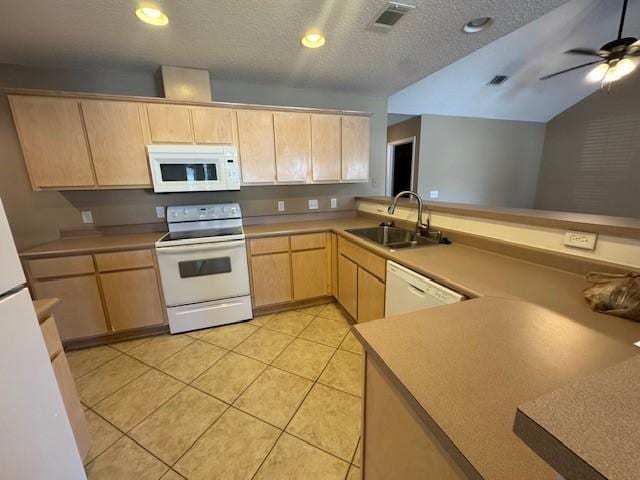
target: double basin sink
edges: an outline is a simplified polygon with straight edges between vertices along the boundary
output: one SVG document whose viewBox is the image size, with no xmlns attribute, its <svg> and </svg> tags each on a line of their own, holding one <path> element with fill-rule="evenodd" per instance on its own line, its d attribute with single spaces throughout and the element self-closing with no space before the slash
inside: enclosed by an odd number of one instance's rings
<svg viewBox="0 0 640 480">
<path fill-rule="evenodd" d="M 368 240 L 385 247 L 392 249 L 413 248 L 438 244 L 438 240 L 429 237 L 417 235 L 416 233 L 401 228 L 390 226 L 379 226 L 377 227 L 350 229 L 345 231 L 359 237 Z"/>
</svg>

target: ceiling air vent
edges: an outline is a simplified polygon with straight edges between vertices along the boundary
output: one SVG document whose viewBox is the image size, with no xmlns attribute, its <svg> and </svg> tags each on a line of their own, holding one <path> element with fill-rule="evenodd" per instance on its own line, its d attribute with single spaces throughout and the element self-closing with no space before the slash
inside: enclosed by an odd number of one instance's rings
<svg viewBox="0 0 640 480">
<path fill-rule="evenodd" d="M 395 24 L 407 13 L 415 8 L 414 6 L 393 2 L 389 2 L 384 8 L 369 25 L 368 29 L 373 31 L 386 32 L 390 31 Z"/>
<path fill-rule="evenodd" d="M 487 84 L 487 85 L 492 86 L 498 86 L 504 83 L 509 77 L 505 75 L 495 75 Z"/>
</svg>

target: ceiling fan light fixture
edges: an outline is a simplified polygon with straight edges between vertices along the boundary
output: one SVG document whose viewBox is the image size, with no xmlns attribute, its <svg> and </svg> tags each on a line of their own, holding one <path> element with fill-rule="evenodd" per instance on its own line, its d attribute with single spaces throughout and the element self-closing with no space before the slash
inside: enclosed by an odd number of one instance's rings
<svg viewBox="0 0 640 480">
<path fill-rule="evenodd" d="M 610 69 L 610 65 L 606 63 L 602 63 L 597 66 L 591 70 L 587 76 L 587 81 L 594 83 L 602 82 Z"/>
<path fill-rule="evenodd" d="M 637 65 L 632 59 L 628 58 L 623 58 L 616 64 L 615 68 L 617 74 L 621 77 L 628 75 L 634 71 Z"/>
</svg>

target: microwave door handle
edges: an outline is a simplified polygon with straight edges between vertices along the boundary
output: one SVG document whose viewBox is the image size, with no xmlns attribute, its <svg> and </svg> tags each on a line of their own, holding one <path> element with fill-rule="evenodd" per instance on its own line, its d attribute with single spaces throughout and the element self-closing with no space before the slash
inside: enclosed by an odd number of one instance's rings
<svg viewBox="0 0 640 480">
<path fill-rule="evenodd" d="M 164 254 L 177 254 L 190 253 L 204 251 L 210 251 L 224 249 L 243 248 L 246 244 L 244 240 L 239 240 L 237 241 L 212 243 L 208 243 L 204 245 L 197 244 L 195 245 L 179 247 L 181 246 L 162 247 L 156 249 L 157 254 L 161 255 Z"/>
</svg>

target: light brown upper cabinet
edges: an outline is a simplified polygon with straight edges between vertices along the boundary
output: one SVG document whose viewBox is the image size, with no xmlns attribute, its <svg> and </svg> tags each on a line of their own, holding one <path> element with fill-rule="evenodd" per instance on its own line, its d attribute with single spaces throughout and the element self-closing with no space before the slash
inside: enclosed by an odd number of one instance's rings
<svg viewBox="0 0 640 480">
<path fill-rule="evenodd" d="M 233 128 L 233 113 L 232 109 L 208 107 L 195 107 L 191 109 L 194 138 L 196 144 L 235 144 Z"/>
<path fill-rule="evenodd" d="M 274 120 L 272 111 L 254 110 L 237 110 L 238 133 L 239 139 L 239 150 L 242 178 L 242 183 L 274 183 L 276 179 L 275 146 L 274 131 Z"/>
<path fill-rule="evenodd" d="M 294 113 L 274 112 L 275 148 L 276 156 L 277 182 L 306 182 L 308 174 L 311 156 L 311 134 L 310 115 L 303 113 Z"/>
<path fill-rule="evenodd" d="M 337 115 L 328 115 L 312 114 L 311 119 L 312 145 L 312 177 L 313 181 L 339 181 L 341 177 L 341 117 Z"/>
<path fill-rule="evenodd" d="M 188 106 L 176 105 L 154 104 L 147 104 L 147 111 L 152 143 L 193 143 L 193 135 L 192 131 L 190 110 Z"/>
<path fill-rule="evenodd" d="M 347 181 L 364 181 L 368 180 L 369 157 L 369 129 L 370 119 L 367 117 L 355 116 L 342 116 L 342 180 Z"/>
<path fill-rule="evenodd" d="M 51 98 L 36 96 L 10 95 L 9 100 L 33 189 L 53 187 L 94 187 L 95 181 L 78 100 L 61 98 Z"/>
<path fill-rule="evenodd" d="M 150 178 L 141 118 L 143 105 L 131 102 L 87 100 L 81 103 L 98 186 L 130 186 L 134 185 L 149 186 L 151 182 Z"/>
</svg>

